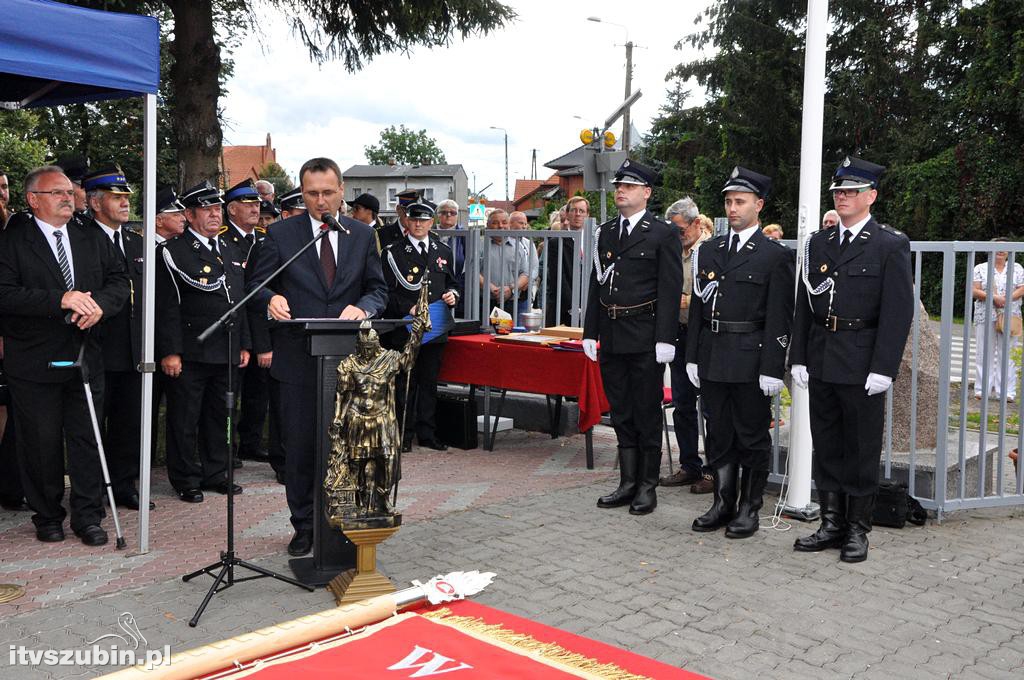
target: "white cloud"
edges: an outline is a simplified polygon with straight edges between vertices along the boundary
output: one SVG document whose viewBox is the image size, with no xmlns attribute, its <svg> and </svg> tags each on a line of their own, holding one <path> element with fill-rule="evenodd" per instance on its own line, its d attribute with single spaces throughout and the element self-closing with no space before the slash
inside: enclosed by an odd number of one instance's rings
<svg viewBox="0 0 1024 680">
<path fill-rule="evenodd" d="M 256 40 L 247 41 L 235 54 L 235 73 L 222 103 L 228 121 L 225 144 L 260 144 L 269 131 L 281 164 L 293 174 L 308 157 L 326 154 L 344 167 L 365 161 L 364 146 L 376 143 L 384 126 L 404 124 L 413 129 L 424 129 L 437 140 L 450 163 L 461 163 L 480 189 L 493 182 L 487 194 L 493 198 L 504 198 L 504 136 L 491 125 L 509 130 L 509 192 L 514 192 L 514 179 L 531 175 L 531 151 L 536 148 L 539 179 L 550 173 L 542 164 L 577 146 L 579 130 L 601 122 L 623 99 L 625 68 L 625 31 L 617 26 L 590 22 L 585 17 L 595 16 L 629 26 L 629 38 L 635 43 L 633 89 L 643 89 L 643 96 L 633 109 L 633 125 L 645 133 L 665 98 L 665 74 L 678 63 L 698 56 L 690 47 L 680 52 L 673 45 L 694 30 L 693 21 L 708 0 L 675 4 L 638 0 L 627 5 L 609 0 L 560 2 L 510 1 L 520 17 L 514 24 L 490 36 L 473 38 L 444 49 L 417 49 L 410 55 L 381 55 L 356 74 L 348 74 L 338 61 L 315 67 L 299 40 L 289 32 L 274 10 L 268 10 L 263 48 Z"/>
</svg>

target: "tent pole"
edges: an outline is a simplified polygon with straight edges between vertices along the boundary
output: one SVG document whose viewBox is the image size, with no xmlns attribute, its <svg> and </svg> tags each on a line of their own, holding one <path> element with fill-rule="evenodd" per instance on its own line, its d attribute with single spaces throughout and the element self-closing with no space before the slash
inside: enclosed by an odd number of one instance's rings
<svg viewBox="0 0 1024 680">
<path fill-rule="evenodd" d="M 828 24 L 828 0 L 808 0 L 801 134 L 801 151 L 798 217 L 797 277 L 801 271 L 804 241 L 820 226 L 820 209 L 824 100 L 826 85 L 825 77 Z M 789 486 L 784 509 L 786 514 L 807 520 L 816 519 L 819 513 L 818 505 L 811 503 L 811 482 L 812 444 L 810 435 L 808 390 L 797 387 L 795 383 L 791 387 L 792 404 L 790 420 L 791 428 L 788 464 Z"/>
<path fill-rule="evenodd" d="M 149 516 L 152 430 L 155 424 L 152 420 L 152 394 L 154 365 L 155 255 L 155 224 L 157 95 L 146 93 L 144 97 L 144 180 L 143 184 L 144 266 L 142 299 L 143 303 L 142 336 L 142 383 L 139 500 L 139 555 L 149 552 Z"/>
</svg>

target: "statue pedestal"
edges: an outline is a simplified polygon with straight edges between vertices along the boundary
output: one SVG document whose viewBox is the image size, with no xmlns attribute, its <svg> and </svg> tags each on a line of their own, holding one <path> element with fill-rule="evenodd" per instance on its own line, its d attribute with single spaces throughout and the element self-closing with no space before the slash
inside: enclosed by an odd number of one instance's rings
<svg viewBox="0 0 1024 680">
<path fill-rule="evenodd" d="M 334 594 L 337 605 L 343 605 L 379 595 L 395 592 L 396 588 L 388 578 L 378 572 L 376 568 L 376 556 L 377 546 L 399 530 L 401 525 L 388 527 L 342 530 L 344 534 L 356 547 L 356 561 L 355 568 L 343 571 L 330 581 L 327 588 Z"/>
</svg>

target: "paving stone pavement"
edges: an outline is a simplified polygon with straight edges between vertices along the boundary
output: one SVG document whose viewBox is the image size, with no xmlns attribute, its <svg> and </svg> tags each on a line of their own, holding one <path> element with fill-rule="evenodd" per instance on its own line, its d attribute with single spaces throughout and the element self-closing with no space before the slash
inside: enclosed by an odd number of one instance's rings
<svg viewBox="0 0 1024 680">
<path fill-rule="evenodd" d="M 492 455 L 466 455 L 447 483 L 457 487 L 461 477 L 474 500 L 460 509 L 435 509 L 408 523 L 379 549 L 381 569 L 399 584 L 456 569 L 492 570 L 498 577 L 477 599 L 482 603 L 717 678 L 960 678 L 993 679 L 1024 677 L 1024 547 L 1024 511 L 979 511 L 949 515 L 941 525 L 874 530 L 869 561 L 854 565 L 840 563 L 836 552 L 794 554 L 791 541 L 811 528 L 800 524 L 785 532 L 765 528 L 747 541 L 690 532 L 689 523 L 711 500 L 679 488 L 660 489 L 658 511 L 646 517 L 632 517 L 625 509 L 597 510 L 594 500 L 609 489 L 611 440 L 599 437 L 599 473 L 581 474 L 557 488 L 520 483 L 521 491 L 490 500 L 473 485 L 498 482 L 514 466 L 557 465 L 566 448 L 582 446 L 581 437 L 555 442 L 525 435 L 510 438 Z M 34 649 L 78 647 L 112 630 L 120 612 L 133 612 L 151 648 L 169 644 L 174 652 L 332 606 L 327 591 L 307 593 L 268 579 L 238 585 L 217 596 L 195 630 L 186 625 L 209 583 L 168 579 L 110 594 L 95 594 L 69 602 L 57 601 L 0 619 L 0 640 Z M 0 679 L 95 677 L 97 669 L 60 667 L 29 671 L 8 666 L 7 649 L 0 650 Z M 285 572 L 287 556 L 277 553 L 253 561 Z M 264 527 L 287 519 L 268 517 Z M 410 492 L 426 498 L 429 488 Z"/>
</svg>

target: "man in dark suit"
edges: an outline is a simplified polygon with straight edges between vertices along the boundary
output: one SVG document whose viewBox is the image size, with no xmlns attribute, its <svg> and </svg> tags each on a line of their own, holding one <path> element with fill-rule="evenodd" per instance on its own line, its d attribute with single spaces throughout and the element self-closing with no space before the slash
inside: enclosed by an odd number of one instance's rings
<svg viewBox="0 0 1024 680">
<path fill-rule="evenodd" d="M 190 226 L 182 235 L 161 245 L 158 254 L 163 266 L 156 267 L 156 356 L 160 357 L 161 369 L 170 379 L 167 389 L 167 462 L 168 476 L 180 499 L 190 503 L 203 502 L 203 490 L 228 493 L 226 431 L 228 409 L 225 399 L 229 367 L 248 365 L 250 341 L 246 314 L 238 315 L 230 349 L 224 327 L 201 344 L 197 337 L 244 295 L 244 273 L 241 253 L 224 236 L 220 235 L 222 198 L 219 191 L 208 182 L 203 182 L 184 193 L 181 199 Z M 243 488 L 234 484 L 232 493 L 240 493 Z M 197 447 L 199 436 L 204 441 Z"/>
<path fill-rule="evenodd" d="M 274 224 L 261 246 L 255 267 L 248 284 L 250 291 L 266 280 L 281 264 L 323 231 L 328 232 L 315 247 L 310 248 L 253 299 L 253 311 L 280 321 L 296 318 L 337 318 L 355 320 L 381 315 L 387 300 L 387 289 L 372 227 L 343 216 L 337 218 L 343 231 L 330 231 L 320 218 L 325 214 L 337 216 L 345 194 L 340 169 L 334 161 L 326 158 L 313 158 L 300 168 L 300 184 L 308 214 L 296 216 Z M 300 329 L 282 325 L 270 331 L 272 351 L 271 376 L 278 381 L 281 423 L 286 465 L 286 492 L 295 534 L 289 545 L 289 554 L 296 556 L 308 553 L 312 549 L 314 484 L 319 484 L 314 467 L 316 384 L 316 363 L 306 350 L 304 332 Z"/>
<path fill-rule="evenodd" d="M 143 270 L 143 246 L 141 237 L 123 226 L 130 218 L 130 196 L 132 192 L 121 169 L 111 163 L 94 169 L 82 179 L 91 216 L 85 220 L 111 240 L 116 255 L 122 258 L 129 278 L 129 299 L 119 313 L 104 320 L 101 324 L 105 387 L 102 408 L 102 433 L 114 497 L 118 505 L 138 510 L 139 500 L 135 482 L 139 476 L 139 459 L 141 428 L 140 404 L 142 381 L 138 368 L 141 361 L 142 332 L 141 327 L 142 310 L 135 305 L 142 303 Z"/>
<path fill-rule="evenodd" d="M 837 169 L 830 187 L 840 224 L 809 235 L 797 294 L 791 357 L 793 382 L 809 389 L 810 425 L 814 454 L 813 471 L 821 512 L 822 525 L 813 535 L 797 539 L 794 550 L 811 552 L 840 547 L 842 562 L 859 562 L 866 559 L 874 500 L 877 490 L 884 421 L 885 395 L 898 371 L 913 318 L 914 305 L 909 238 L 902 233 L 875 221 L 870 212 L 884 167 L 858 158 L 848 156 Z"/>
<path fill-rule="evenodd" d="M 656 491 L 661 467 L 661 411 L 664 365 L 673 360 L 679 301 L 682 289 L 681 247 L 675 228 L 646 209 L 657 178 L 655 171 L 627 158 L 615 174 L 615 202 L 620 214 L 599 227 L 584 325 L 584 351 L 589 359 L 598 361 L 597 343 L 600 339 L 600 367 L 616 433 L 620 463 L 620 483 L 616 490 L 598 500 L 597 507 L 608 508 L 630 504 L 630 514 L 641 515 L 651 513 L 657 505 Z"/>
<path fill-rule="evenodd" d="M 744 538 L 756 533 L 769 471 L 771 399 L 782 391 L 793 306 L 794 251 L 766 237 L 760 230 L 759 215 L 771 185 L 771 178 L 737 166 L 723 189 L 730 232 L 704 243 L 692 257 L 694 277 L 687 332 L 686 371 L 692 384 L 699 389 L 709 414 L 707 453 L 714 480 L 714 501 L 708 512 L 693 521 L 693 531 L 708 532 L 725 526 L 728 538 Z"/>
<path fill-rule="evenodd" d="M 429 292 L 428 301 L 432 306 L 439 301 L 446 305 L 449 317 L 458 300 L 459 294 L 454 274 L 454 257 L 450 248 L 430 234 L 435 212 L 434 204 L 424 200 L 407 207 L 408 233 L 404 239 L 391 243 L 384 251 L 384 276 L 389 288 L 389 298 L 385 316 L 392 318 L 415 316 L 422 279 L 426 273 Z M 396 389 L 396 403 L 400 427 L 404 424 L 402 451 L 410 450 L 414 432 L 420 446 L 441 451 L 447 451 L 447 445 L 438 438 L 435 428 L 437 393 L 437 379 L 448 334 L 446 328 L 435 327 L 425 337 L 409 376 L 407 388 L 403 380 L 399 380 Z M 404 327 L 391 332 L 388 345 L 401 352 L 410 336 Z"/>
<path fill-rule="evenodd" d="M 94 398 L 101 403 L 103 378 L 102 357 L 98 339 L 82 334 L 103 319 L 117 314 L 130 294 L 123 261 L 100 232 L 71 222 L 74 206 L 74 186 L 58 167 L 44 166 L 29 173 L 25 178 L 26 199 L 33 212 L 14 215 L 0 236 L 0 313 L 4 319 L 5 365 L 15 410 L 18 456 L 25 496 L 34 513 L 37 539 L 44 542 L 63 541 L 64 449 L 66 445 L 71 483 L 71 527 L 86 545 L 103 545 L 108 538 L 100 523 L 104 515 L 102 472 L 80 374 L 76 371 L 49 369 L 49 362 L 75 360 L 82 342 L 87 342 L 84 359 L 89 369 Z"/>
<path fill-rule="evenodd" d="M 545 317 L 547 325 L 571 325 L 573 270 L 580 267 L 582 238 L 578 247 L 572 239 L 549 239 L 545 246 L 544 256 L 547 275 L 545 306 Z M 589 204 L 583 196 L 574 196 L 567 202 L 566 219 L 562 229 L 573 231 L 580 231 L 589 215 Z M 559 292 L 559 280 L 562 286 Z M 562 255 L 559 260 L 559 249 Z"/>
</svg>

